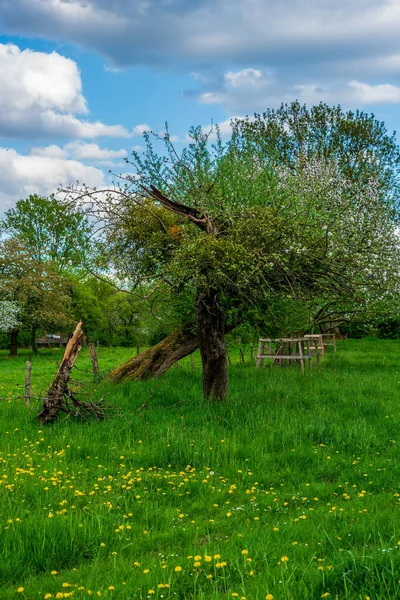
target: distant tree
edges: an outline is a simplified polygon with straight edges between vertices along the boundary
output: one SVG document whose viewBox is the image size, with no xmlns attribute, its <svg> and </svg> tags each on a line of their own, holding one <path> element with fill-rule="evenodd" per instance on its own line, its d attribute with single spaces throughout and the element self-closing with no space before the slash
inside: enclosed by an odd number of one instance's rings
<svg viewBox="0 0 400 600">
<path fill-rule="evenodd" d="M 70 270 L 80 266 L 85 262 L 90 263 L 95 245 L 91 240 L 92 227 L 85 215 L 75 209 L 70 205 L 62 202 L 53 196 L 48 198 L 35 195 L 31 195 L 26 199 L 22 199 L 17 202 L 15 208 L 7 210 L 4 217 L 0 222 L 0 233 L 6 236 L 21 241 L 31 253 L 33 258 L 38 261 L 52 261 L 60 271 Z"/>
<path fill-rule="evenodd" d="M 26 329 L 30 331 L 33 351 L 36 351 L 35 338 L 38 330 L 52 327 L 61 328 L 71 326 L 71 315 L 69 310 L 70 300 L 67 282 L 60 274 L 56 266 L 52 261 L 38 260 L 25 245 L 15 239 L 6 239 L 0 243 L 0 300 L 17 304 L 19 308 L 18 319 L 20 329 Z M 10 332 L 11 336 L 10 354 L 14 356 L 17 352 L 17 345 L 18 327 L 13 327 Z"/>
<path fill-rule="evenodd" d="M 400 182 L 400 153 L 395 131 L 390 136 L 383 121 L 377 120 L 374 115 L 357 110 L 344 111 L 340 106 L 330 106 L 322 102 L 309 108 L 296 101 L 289 104 L 283 104 L 276 110 L 270 109 L 262 114 L 256 114 L 252 117 L 234 120 L 233 125 L 236 134 L 247 139 L 253 145 L 255 153 L 270 157 L 274 163 L 296 171 L 299 159 L 313 159 L 318 158 L 322 161 L 334 162 L 338 173 L 348 181 L 359 186 L 368 185 L 371 178 L 375 181 L 381 195 L 384 195 L 397 209 L 399 200 Z M 338 183 L 332 180 L 331 184 L 334 188 Z"/>
<path fill-rule="evenodd" d="M 20 307 L 17 303 L 12 301 L 2 300 L 0 303 L 0 332 L 7 332 L 11 330 L 16 328 L 20 323 L 18 317 L 20 311 Z"/>
</svg>

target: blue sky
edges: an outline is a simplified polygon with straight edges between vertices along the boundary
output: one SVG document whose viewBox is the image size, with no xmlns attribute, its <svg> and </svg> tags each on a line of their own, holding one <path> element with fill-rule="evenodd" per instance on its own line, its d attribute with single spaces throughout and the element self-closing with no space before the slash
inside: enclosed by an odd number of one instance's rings
<svg viewBox="0 0 400 600">
<path fill-rule="evenodd" d="M 126 169 L 122 158 L 141 144 L 141 132 L 148 127 L 159 133 L 167 120 L 179 148 L 190 125 L 222 123 L 222 130 L 229 134 L 229 118 L 262 111 L 296 99 L 311 105 L 323 101 L 373 113 L 386 122 L 389 132 L 399 128 L 400 83 L 400 3 L 396 0 L 190 0 L 0 0 L 0 213 L 31 193 L 50 194 L 60 186 L 79 180 L 91 185 L 101 186 L 107 182 L 109 168 L 118 173 Z"/>
</svg>

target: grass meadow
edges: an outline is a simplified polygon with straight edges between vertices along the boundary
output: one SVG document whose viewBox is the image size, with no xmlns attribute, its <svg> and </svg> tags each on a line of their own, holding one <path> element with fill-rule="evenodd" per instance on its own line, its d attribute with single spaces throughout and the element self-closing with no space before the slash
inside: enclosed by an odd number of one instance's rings
<svg viewBox="0 0 400 600">
<path fill-rule="evenodd" d="M 0 352 L 0 578 L 0 599 L 98 598 L 111 599 L 196 599 L 299 600 L 310 599 L 393 600 L 400 597 L 400 342 L 371 339 L 339 341 L 336 356 L 330 348 L 322 364 L 302 376 L 299 367 L 256 369 L 253 363 L 240 364 L 235 353 L 230 370 L 230 399 L 226 405 L 209 405 L 202 402 L 200 360 L 196 357 L 197 370 L 192 371 L 189 359 L 160 380 L 120 385 L 91 384 L 90 363 L 86 348 L 79 357 L 73 378 L 87 381 L 94 395 L 108 394 L 108 402 L 121 410 L 105 422 L 89 424 L 68 419 L 46 428 L 34 421 L 39 405 L 26 408 L 23 400 L 10 400 L 11 396 L 23 394 L 25 351 L 15 360 Z M 37 394 L 50 383 L 62 351 L 43 350 L 32 362 L 32 393 Z M 99 349 L 100 368 L 105 372 L 131 355 L 131 349 Z"/>
</svg>

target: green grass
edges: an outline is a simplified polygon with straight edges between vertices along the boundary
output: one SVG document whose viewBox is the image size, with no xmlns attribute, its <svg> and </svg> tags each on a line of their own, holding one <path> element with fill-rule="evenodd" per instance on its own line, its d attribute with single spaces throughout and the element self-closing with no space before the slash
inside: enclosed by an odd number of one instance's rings
<svg viewBox="0 0 400 600">
<path fill-rule="evenodd" d="M 330 348 L 321 366 L 302 376 L 298 367 L 255 369 L 252 364 L 239 365 L 236 353 L 230 371 L 230 397 L 227 405 L 209 405 L 202 402 L 200 367 L 193 372 L 187 360 L 159 381 L 111 386 L 104 383 L 95 386 L 95 395 L 108 393 L 108 402 L 121 408 L 121 413 L 104 422 L 88 424 L 69 420 L 44 428 L 33 421 L 39 407 L 25 408 L 23 400 L 0 402 L 0 599 L 17 598 L 109 598 L 210 599 L 242 598 L 260 600 L 271 594 L 275 600 L 332 598 L 390 600 L 400 597 L 400 476 L 399 433 L 400 349 L 397 341 L 340 341 L 337 356 Z M 23 392 L 25 353 L 13 361 L 0 353 L 0 397 Z M 33 358 L 32 379 L 35 393 L 50 383 L 60 352 L 46 350 Z M 130 349 L 99 349 L 100 368 L 105 372 L 131 355 Z M 75 379 L 91 379 L 89 359 L 85 349 L 74 373 Z"/>
</svg>

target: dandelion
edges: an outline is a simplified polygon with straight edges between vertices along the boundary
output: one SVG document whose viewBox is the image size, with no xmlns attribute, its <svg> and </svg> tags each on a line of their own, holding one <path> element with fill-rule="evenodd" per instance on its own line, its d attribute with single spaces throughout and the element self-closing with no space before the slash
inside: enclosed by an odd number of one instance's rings
<svg viewBox="0 0 400 600">
<path fill-rule="evenodd" d="M 265 600 L 273 600 L 273 595 L 269 593 L 268 593 L 265 598 Z"/>
<path fill-rule="evenodd" d="M 57 575 L 58 572 L 56 570 L 52 570 L 54 571 L 51 571 L 51 575 Z"/>
<path fill-rule="evenodd" d="M 24 592 L 24 588 L 23 587 L 19 587 L 17 590 L 18 593 L 20 593 Z"/>
<path fill-rule="evenodd" d="M 109 592 L 110 591 L 114 591 L 115 589 L 115 587 L 111 585 L 108 587 Z"/>
<path fill-rule="evenodd" d="M 178 565 L 178 566 L 175 567 L 174 571 L 176 572 L 180 572 L 182 571 L 182 567 Z"/>
<path fill-rule="evenodd" d="M 52 598 L 52 594 L 51 593 L 47 593 L 46 595 L 45 593 L 44 600 L 48 600 L 48 599 Z"/>
<path fill-rule="evenodd" d="M 282 556 L 281 558 L 281 562 L 285 563 L 289 561 L 289 558 L 286 556 Z"/>
<path fill-rule="evenodd" d="M 144 574 L 148 574 L 149 573 L 149 569 L 144 569 L 143 572 Z"/>
<path fill-rule="evenodd" d="M 212 557 L 208 555 L 205 555 L 204 558 L 205 562 L 210 562 L 212 561 Z"/>
<path fill-rule="evenodd" d="M 326 592 L 322 594 L 321 597 L 322 598 L 326 598 L 330 596 L 330 593 L 328 592 Z"/>
<path fill-rule="evenodd" d="M 248 550 L 246 549 L 244 549 L 241 551 L 242 555 L 247 555 L 248 554 Z"/>
<path fill-rule="evenodd" d="M 151 595 L 155 594 L 155 591 L 153 589 L 149 589 L 151 590 L 148 590 L 148 594 Z"/>
<path fill-rule="evenodd" d="M 196 561 L 200 561 L 202 560 L 202 556 L 198 555 L 196 555 L 195 557 L 194 555 L 194 560 Z"/>
</svg>

